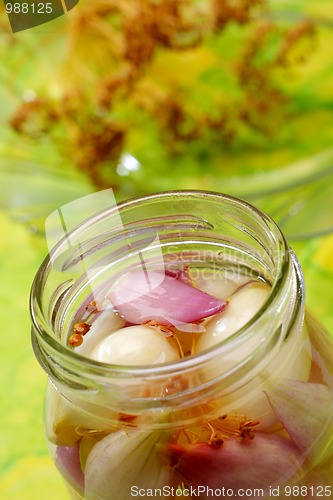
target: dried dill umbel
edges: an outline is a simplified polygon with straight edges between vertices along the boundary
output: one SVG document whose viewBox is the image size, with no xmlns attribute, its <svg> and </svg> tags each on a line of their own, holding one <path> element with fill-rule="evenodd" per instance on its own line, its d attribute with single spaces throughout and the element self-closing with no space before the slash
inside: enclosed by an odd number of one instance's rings
<svg viewBox="0 0 333 500">
<path fill-rule="evenodd" d="M 283 78 L 309 58 L 315 48 L 315 30 L 313 24 L 309 21 L 282 26 L 273 20 L 268 21 L 269 6 L 265 0 L 206 0 L 93 0 L 81 0 L 79 7 L 72 10 L 69 16 L 65 36 L 65 59 L 58 69 L 59 77 L 63 75 L 63 88 L 56 97 L 45 94 L 28 103 L 22 101 L 9 121 L 9 125 L 16 133 L 36 140 L 46 136 L 64 158 L 86 174 L 97 188 L 116 187 L 116 167 L 133 131 L 141 127 L 144 120 L 155 127 L 156 139 L 170 156 L 183 154 L 190 144 L 199 144 L 208 151 L 213 143 L 222 149 L 242 137 L 240 131 L 245 130 L 268 137 L 277 132 L 288 111 L 289 97 L 283 92 Z M 239 45 L 232 60 L 224 61 L 226 55 L 217 49 L 230 29 L 239 31 Z M 170 60 L 196 61 L 189 67 L 194 76 L 190 81 L 181 69 L 178 73 L 171 67 L 160 65 L 164 57 Z M 224 71 L 229 72 L 235 87 L 231 93 L 225 87 Z M 201 78 L 208 70 L 213 76 L 214 88 L 202 83 Z M 212 61 L 207 65 L 206 58 L 200 59 L 197 54 L 206 54 Z"/>
</svg>

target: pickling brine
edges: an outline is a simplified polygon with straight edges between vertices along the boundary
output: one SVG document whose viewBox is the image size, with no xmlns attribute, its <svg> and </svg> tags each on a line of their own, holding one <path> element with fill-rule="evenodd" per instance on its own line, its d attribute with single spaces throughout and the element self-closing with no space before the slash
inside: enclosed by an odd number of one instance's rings
<svg viewBox="0 0 333 500">
<path fill-rule="evenodd" d="M 332 495 L 333 459 L 333 401 L 332 378 L 333 344 L 329 335 L 305 308 L 304 283 L 299 265 L 278 227 L 264 214 L 242 201 L 218 194 L 201 192 L 169 192 L 126 202 L 97 215 L 71 233 L 71 247 L 63 240 L 41 267 L 32 291 L 33 341 L 37 357 L 49 376 L 46 404 L 45 428 L 50 452 L 74 499 L 127 500 L 137 495 L 144 498 L 159 497 L 217 498 L 225 496 L 255 498 L 313 498 Z M 112 218 L 120 215 L 123 226 L 112 224 Z M 77 265 L 86 259 L 84 271 Z M 110 230 L 106 229 L 105 220 L 110 220 Z M 95 238 L 88 231 L 93 226 Z"/>
</svg>

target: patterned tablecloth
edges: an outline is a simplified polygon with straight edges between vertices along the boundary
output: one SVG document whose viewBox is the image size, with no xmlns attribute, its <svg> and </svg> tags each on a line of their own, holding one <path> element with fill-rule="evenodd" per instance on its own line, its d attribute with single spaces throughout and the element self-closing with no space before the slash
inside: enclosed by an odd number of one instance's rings
<svg viewBox="0 0 333 500">
<path fill-rule="evenodd" d="M 33 277 L 46 252 L 46 246 L 42 237 L 31 236 L 24 227 L 9 220 L 6 215 L 0 213 L 0 226 L 2 236 L 0 242 L 0 272 L 1 278 L 0 301 L 2 324 L 0 358 L 1 362 L 0 381 L 1 386 L 0 421 L 0 499 L 5 500 L 60 500 L 68 498 L 66 490 L 49 456 L 44 439 L 42 422 L 44 390 L 46 382 L 46 376 L 34 358 L 30 342 L 30 321 L 28 307 L 29 292 Z M 304 269 L 307 284 L 308 304 L 328 328 L 333 333 L 333 250 L 333 234 L 319 239 L 293 245 Z"/>
</svg>

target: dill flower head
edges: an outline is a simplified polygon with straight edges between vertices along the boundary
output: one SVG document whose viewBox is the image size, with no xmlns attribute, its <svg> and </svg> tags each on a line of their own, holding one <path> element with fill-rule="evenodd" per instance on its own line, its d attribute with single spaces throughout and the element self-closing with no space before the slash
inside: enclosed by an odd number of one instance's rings
<svg viewBox="0 0 333 500">
<path fill-rule="evenodd" d="M 219 1 L 215 0 L 81 0 L 79 4 L 67 14 L 65 22 L 59 24 L 59 29 L 45 40 L 52 48 L 55 60 L 49 84 L 35 102 L 21 104 L 8 122 L 16 132 L 34 139 L 45 135 L 67 161 L 74 162 L 78 169 L 83 170 L 97 187 L 115 187 L 117 166 L 125 147 L 133 147 L 134 154 L 139 154 L 150 127 L 152 138 L 166 157 L 188 154 L 193 144 L 193 155 L 216 148 L 221 152 L 225 146 L 252 133 L 270 136 L 277 132 L 284 117 L 288 99 L 281 83 L 290 68 L 305 61 L 309 47 L 303 40 L 313 40 L 314 30 L 310 22 L 280 27 L 266 16 L 267 5 L 265 0 Z"/>
</svg>

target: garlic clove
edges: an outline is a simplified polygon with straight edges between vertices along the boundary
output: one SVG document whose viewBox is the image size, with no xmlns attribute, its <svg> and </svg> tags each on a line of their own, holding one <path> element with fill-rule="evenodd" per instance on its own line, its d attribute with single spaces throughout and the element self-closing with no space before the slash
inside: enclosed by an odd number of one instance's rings
<svg viewBox="0 0 333 500">
<path fill-rule="evenodd" d="M 198 288 L 208 294 L 221 300 L 225 300 L 232 295 L 237 292 L 238 289 L 250 282 L 249 276 L 243 275 L 235 270 L 217 270 L 203 269 L 196 272 L 192 272 L 195 283 Z"/>
<path fill-rule="evenodd" d="M 122 365 L 151 365 L 165 363 L 177 360 L 180 356 L 177 347 L 169 340 L 161 334 L 152 328 L 144 326 L 130 326 L 112 333 L 102 340 L 90 353 L 91 358 L 104 363 Z"/>
<path fill-rule="evenodd" d="M 116 313 L 110 308 L 109 309 L 105 309 L 96 315 L 96 318 L 92 324 L 90 330 L 84 335 L 83 339 L 83 343 L 79 346 L 75 348 L 75 352 L 81 355 L 85 356 L 89 356 L 90 352 L 95 346 L 95 345 L 112 332 L 121 328 L 125 325 L 125 320 Z"/>
<path fill-rule="evenodd" d="M 80 429 L 97 429 L 108 432 L 110 429 L 110 420 L 112 417 L 109 410 L 102 410 L 100 415 L 94 414 L 89 407 L 89 403 L 86 403 L 81 400 L 77 401 L 77 404 L 68 400 L 60 394 L 53 384 L 49 384 L 47 391 L 47 404 L 48 410 L 45 422 L 45 428 L 47 437 L 51 443 L 65 447 L 74 446 L 81 438 L 81 434 L 77 432 Z"/>
<path fill-rule="evenodd" d="M 255 283 L 251 282 L 238 290 L 235 294 L 230 297 L 229 305 L 225 310 L 216 315 L 205 324 L 206 330 L 201 336 L 197 343 L 197 353 L 210 348 L 222 341 L 228 338 L 248 323 L 264 304 L 270 292 L 270 287 L 264 283 Z"/>
<path fill-rule="evenodd" d="M 265 392 L 268 384 L 277 379 L 292 378 L 304 381 L 308 380 L 311 368 L 311 345 L 305 323 L 298 335 L 288 336 L 285 340 L 276 356 L 271 359 L 267 365 L 264 372 L 260 374 L 246 384 L 246 386 L 240 388 L 225 398 L 225 404 L 234 409 L 237 403 L 237 409 L 241 414 L 254 416 L 261 421 L 260 430 L 282 428 L 272 408 L 267 399 Z"/>
<path fill-rule="evenodd" d="M 265 392 L 268 398 L 270 404 L 276 416 L 287 431 L 291 438 L 301 451 L 311 455 L 317 463 L 326 459 L 331 455 L 333 447 L 333 441 L 332 437 L 333 431 L 332 419 L 333 409 L 333 401 L 331 390 L 326 386 L 322 384 L 312 383 L 290 379 L 286 379 L 270 386 Z M 326 439 L 329 434 L 330 439 Z"/>
<path fill-rule="evenodd" d="M 303 380 L 308 380 L 311 364 L 311 346 L 305 324 L 300 333 L 287 338 L 281 346 L 281 351 L 270 361 L 265 370 L 265 378 L 260 374 L 243 387 L 225 397 L 225 411 L 229 412 L 236 409 L 242 414 L 255 416 L 261 421 L 260 430 L 271 429 L 281 426 L 264 393 L 267 381 L 272 377 L 288 377 Z M 231 296 L 228 308 L 223 312 L 208 321 L 206 325 L 206 330 L 197 341 L 196 353 L 211 347 L 234 334 L 248 322 L 264 304 L 268 296 L 270 289 L 265 283 L 252 283 L 244 286 Z M 238 348 L 226 353 L 221 364 L 214 369 L 214 373 L 209 375 L 215 377 L 237 365 L 241 359 L 246 359 L 256 347 L 258 340 L 254 337 L 249 337 Z"/>
<path fill-rule="evenodd" d="M 82 469 L 83 473 L 85 470 L 87 459 L 92 449 L 95 445 L 98 442 L 106 436 L 104 436 L 96 435 L 92 434 L 91 436 L 83 436 L 80 441 L 79 444 L 79 455 L 80 465 Z"/>
<path fill-rule="evenodd" d="M 86 461 L 85 476 L 85 496 L 91 500 L 95 500 L 103 498 L 103 500 L 128 500 L 131 496 L 131 486 L 146 490 L 149 489 L 162 488 L 170 483 L 171 472 L 161 459 L 157 451 L 161 438 L 161 433 L 140 430 L 128 431 L 120 430 L 107 436 L 93 447 Z"/>
</svg>

